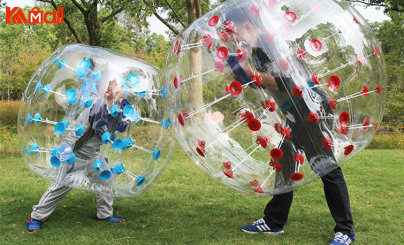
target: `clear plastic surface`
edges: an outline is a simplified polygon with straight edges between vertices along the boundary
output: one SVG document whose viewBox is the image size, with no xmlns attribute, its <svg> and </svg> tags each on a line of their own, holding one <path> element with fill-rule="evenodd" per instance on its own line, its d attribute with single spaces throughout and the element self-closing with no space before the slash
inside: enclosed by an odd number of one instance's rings
<svg viewBox="0 0 404 245">
<path fill-rule="evenodd" d="M 167 86 L 170 96 L 170 115 L 177 138 L 183 148 L 198 166 L 214 178 L 226 185 L 242 192 L 258 195 L 272 195 L 290 191 L 325 175 L 345 162 L 366 147 L 371 140 L 381 120 L 385 105 L 386 89 L 386 77 L 384 60 L 380 45 L 363 17 L 346 2 L 327 0 L 287 1 L 247 1 L 235 0 L 223 3 L 196 21 L 174 40 L 167 62 Z"/>
<path fill-rule="evenodd" d="M 69 45 L 58 49 L 40 66 L 31 79 L 24 93 L 19 113 L 18 128 L 19 141 L 24 160 L 31 170 L 40 177 L 88 192 L 109 194 L 118 197 L 130 197 L 138 195 L 150 187 L 166 167 L 174 146 L 172 131 L 168 118 L 168 109 L 167 104 L 168 94 L 164 81 L 164 74 L 161 70 L 146 62 L 106 49 L 81 45 Z"/>
</svg>

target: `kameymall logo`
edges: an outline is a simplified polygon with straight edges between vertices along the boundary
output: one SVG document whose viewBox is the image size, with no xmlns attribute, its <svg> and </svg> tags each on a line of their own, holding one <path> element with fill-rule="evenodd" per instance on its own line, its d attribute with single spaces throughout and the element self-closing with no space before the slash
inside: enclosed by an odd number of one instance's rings
<svg viewBox="0 0 404 245">
<path fill-rule="evenodd" d="M 31 11 L 28 11 L 28 20 L 23 12 L 21 8 L 17 7 L 9 8 L 11 7 L 6 7 L 6 23 L 9 24 L 11 23 L 16 24 L 40 24 L 44 23 L 51 24 L 64 24 L 63 10 L 64 12 L 63 7 L 57 7 L 57 12 L 47 12 L 43 13 L 38 7 L 34 7 Z"/>
</svg>

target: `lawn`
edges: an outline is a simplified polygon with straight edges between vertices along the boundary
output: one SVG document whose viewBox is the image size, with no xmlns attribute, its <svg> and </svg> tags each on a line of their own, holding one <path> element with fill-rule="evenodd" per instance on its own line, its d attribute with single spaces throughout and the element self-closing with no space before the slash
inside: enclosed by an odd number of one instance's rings
<svg viewBox="0 0 404 245">
<path fill-rule="evenodd" d="M 115 216 L 128 218 L 128 222 L 124 224 L 112 224 L 95 221 L 96 204 L 95 195 L 75 190 L 68 195 L 44 224 L 39 232 L 31 234 L 26 231 L 26 222 L 33 207 L 50 183 L 34 175 L 24 164 L 20 155 L 0 156 L 0 238 L 1 244 L 192 244 L 328 244 L 333 236 L 334 223 L 329 213 L 322 189 L 322 182 L 318 180 L 297 190 L 288 223 L 285 228 L 285 234 L 274 236 L 244 234 L 239 229 L 240 225 L 247 224 L 261 217 L 268 198 L 251 196 L 240 193 L 221 184 L 207 175 L 194 164 L 181 149 L 177 148 L 166 170 L 151 188 L 137 197 L 126 199 L 116 199 L 114 207 Z M 365 150 L 343 166 L 351 197 L 351 203 L 357 239 L 354 244 L 404 244 L 403 175 L 404 154 L 402 150 Z"/>
</svg>

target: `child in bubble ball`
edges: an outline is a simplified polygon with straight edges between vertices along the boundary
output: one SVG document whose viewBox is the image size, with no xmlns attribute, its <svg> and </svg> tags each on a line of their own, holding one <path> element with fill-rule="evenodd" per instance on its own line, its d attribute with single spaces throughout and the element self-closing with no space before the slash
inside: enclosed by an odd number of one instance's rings
<svg viewBox="0 0 404 245">
<path fill-rule="evenodd" d="M 104 92 L 104 99 L 100 99 L 95 102 L 92 107 L 81 112 L 77 122 L 84 126 L 84 132 L 81 137 L 77 137 L 74 132 L 69 133 L 63 141 L 71 146 L 72 150 L 76 157 L 73 167 L 67 166 L 65 163 L 60 166 L 53 182 L 42 196 L 38 204 L 33 206 L 33 210 L 30 217 L 27 222 L 29 232 L 35 232 L 39 230 L 43 221 L 47 219 L 61 201 L 68 193 L 72 188 L 66 185 L 68 180 L 73 184 L 83 183 L 88 186 L 91 178 L 93 186 L 98 186 L 96 191 L 108 193 L 112 191 L 112 187 L 113 177 L 107 180 L 101 180 L 96 172 L 92 168 L 93 163 L 97 160 L 102 160 L 103 169 L 107 169 L 108 166 L 100 151 L 100 146 L 103 144 L 101 139 L 103 134 L 107 132 L 113 133 L 116 130 L 123 132 L 126 130 L 127 124 L 124 120 L 123 112 L 119 112 L 118 116 L 114 118 L 109 113 L 110 108 L 115 104 L 122 105 L 127 101 L 123 99 L 123 90 L 119 88 L 118 82 L 114 79 L 109 82 L 107 87 Z M 97 194 L 97 211 L 96 220 L 105 221 L 115 223 L 125 223 L 126 219 L 113 217 L 113 199 L 112 195 L 106 194 Z"/>
<path fill-rule="evenodd" d="M 236 31 L 234 35 L 237 42 L 246 42 L 252 49 L 252 67 L 239 64 L 234 56 L 228 58 L 228 63 L 234 74 L 235 78 L 243 84 L 250 81 L 252 75 L 259 75 L 262 80 L 262 88 L 269 90 L 272 96 L 287 119 L 286 123 L 291 133 L 291 138 L 282 144 L 283 157 L 279 161 L 282 166 L 282 173 L 276 176 L 276 187 L 280 189 L 292 185 L 291 174 L 294 173 L 296 163 L 293 157 L 295 153 L 305 154 L 314 172 L 320 176 L 324 186 L 324 191 L 328 206 L 336 224 L 334 229 L 335 235 L 331 245 L 340 244 L 349 244 L 354 241 L 355 234 L 353 228 L 353 221 L 350 209 L 350 204 L 347 186 L 341 170 L 331 150 L 324 149 L 322 141 L 329 133 L 332 128 L 332 123 L 310 124 L 307 119 L 311 108 L 321 108 L 320 112 L 326 114 L 333 113 L 328 104 L 326 95 L 316 88 L 310 89 L 310 99 L 293 97 L 293 89 L 296 84 L 290 77 L 277 67 L 277 62 L 282 58 L 275 46 L 266 39 L 263 25 L 260 19 L 252 16 L 249 8 L 240 7 L 229 11 L 226 15 L 226 20 L 233 23 Z M 293 199 L 293 191 L 275 195 L 268 203 L 264 211 L 264 217 L 254 222 L 250 225 L 244 225 L 240 228 L 243 232 L 273 234 L 283 233 Z M 295 62 L 299 67 L 293 68 L 306 83 L 311 77 L 300 61 Z"/>
</svg>

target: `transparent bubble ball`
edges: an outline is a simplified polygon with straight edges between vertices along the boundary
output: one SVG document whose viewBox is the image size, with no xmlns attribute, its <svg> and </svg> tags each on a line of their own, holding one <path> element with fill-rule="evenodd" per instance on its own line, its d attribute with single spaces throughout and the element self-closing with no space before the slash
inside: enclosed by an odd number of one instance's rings
<svg viewBox="0 0 404 245">
<path fill-rule="evenodd" d="M 177 138 L 183 148 L 198 166 L 211 176 L 226 185 L 239 191 L 256 195 L 271 195 L 288 192 L 322 177 L 354 156 L 369 144 L 382 118 L 386 96 L 386 76 L 384 60 L 380 45 L 363 17 L 348 4 L 342 1 L 321 0 L 295 1 L 248 1 L 234 0 L 223 3 L 196 21 L 174 40 L 167 62 L 167 86 L 170 96 L 170 115 Z"/>
<path fill-rule="evenodd" d="M 156 67 L 144 61 L 103 48 L 80 45 L 68 45 L 57 50 L 40 66 L 31 79 L 24 93 L 19 113 L 18 128 L 19 141 L 24 161 L 35 174 L 45 179 L 88 192 L 106 194 L 118 197 L 130 197 L 138 195 L 150 187 L 166 167 L 174 146 L 174 141 L 168 115 L 167 99 L 168 92 L 164 83 L 164 73 Z"/>
</svg>

